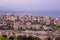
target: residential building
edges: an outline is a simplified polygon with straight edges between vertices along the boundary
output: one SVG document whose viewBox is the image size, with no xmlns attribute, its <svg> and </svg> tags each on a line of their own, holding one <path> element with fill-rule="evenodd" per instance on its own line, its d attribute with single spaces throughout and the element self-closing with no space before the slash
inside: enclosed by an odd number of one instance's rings
<svg viewBox="0 0 60 40">
<path fill-rule="evenodd" d="M 57 25 L 57 24 L 60 25 L 60 19 L 59 18 L 55 18 L 54 20 L 54 24 Z"/>
</svg>

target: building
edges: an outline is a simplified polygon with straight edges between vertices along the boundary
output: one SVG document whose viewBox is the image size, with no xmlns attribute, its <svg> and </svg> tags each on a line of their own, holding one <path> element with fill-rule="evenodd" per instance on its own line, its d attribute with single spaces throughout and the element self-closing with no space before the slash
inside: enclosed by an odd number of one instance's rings
<svg viewBox="0 0 60 40">
<path fill-rule="evenodd" d="M 41 25 L 39 24 L 32 24 L 32 26 L 30 26 L 34 29 L 38 29 L 36 30 L 40 29 Z"/>
<path fill-rule="evenodd" d="M 32 22 L 26 22 L 26 26 L 27 28 L 31 28 Z"/>
<path fill-rule="evenodd" d="M 16 16 L 13 14 L 9 15 L 6 15 L 5 18 L 6 21 L 13 21 L 17 20 L 17 16 Z"/>
<path fill-rule="evenodd" d="M 54 24 L 57 25 L 57 24 L 60 25 L 60 19 L 59 18 L 55 18 L 54 20 Z"/>
<path fill-rule="evenodd" d="M 17 30 L 22 27 L 22 28 L 26 28 L 26 26 L 24 22 L 14 22 L 13 25 L 14 30 Z"/>
<path fill-rule="evenodd" d="M 43 21 L 46 25 L 50 25 L 51 21 L 51 17 L 49 16 L 45 16 L 43 17 Z"/>
</svg>

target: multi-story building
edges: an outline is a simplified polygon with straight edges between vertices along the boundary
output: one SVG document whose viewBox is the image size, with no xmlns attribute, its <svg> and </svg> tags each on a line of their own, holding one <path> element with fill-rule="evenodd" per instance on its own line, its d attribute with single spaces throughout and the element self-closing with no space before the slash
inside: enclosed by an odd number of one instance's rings
<svg viewBox="0 0 60 40">
<path fill-rule="evenodd" d="M 5 20 L 7 21 L 10 20 L 8 21 L 13 21 L 17 20 L 17 16 L 16 16 L 13 14 L 9 15 L 7 15 L 5 16 Z"/>
<path fill-rule="evenodd" d="M 40 17 L 39 16 L 37 20 L 38 20 L 39 23 L 40 21 Z"/>
<path fill-rule="evenodd" d="M 27 28 L 31 28 L 32 22 L 26 22 L 26 24 Z"/>
<path fill-rule="evenodd" d="M 16 31 L 17 30 L 22 27 L 22 28 L 26 28 L 26 26 L 24 22 L 15 22 L 13 23 L 13 27 Z"/>
<path fill-rule="evenodd" d="M 32 26 L 33 30 L 35 28 L 36 29 L 40 29 L 41 25 L 39 24 L 32 24 L 31 28 Z"/>
<path fill-rule="evenodd" d="M 0 27 L 4 26 L 8 25 L 7 24 L 3 18 L 3 16 L 0 16 Z"/>
<path fill-rule="evenodd" d="M 36 16 L 32 16 L 32 23 L 34 21 L 38 21 L 38 17 Z"/>
<path fill-rule="evenodd" d="M 43 21 L 46 25 L 50 25 L 51 21 L 51 17 L 49 16 L 44 16 Z"/>
<path fill-rule="evenodd" d="M 24 21 L 25 17 L 24 16 L 26 15 L 20 15 L 19 18 L 20 21 Z"/>
<path fill-rule="evenodd" d="M 42 31 L 22 31 L 10 30 L 0 30 L 0 36 L 5 35 L 9 36 L 8 37 L 8 38 L 12 36 L 13 36 L 17 37 L 21 35 L 22 36 L 26 35 L 28 38 L 28 36 L 37 37 L 41 39 L 42 40 L 55 40 L 58 36 L 59 35 L 53 34 L 53 33 L 49 31 L 50 32 Z M 59 36 L 59 37 L 60 37 L 60 36 Z"/>
<path fill-rule="evenodd" d="M 56 24 L 60 25 L 60 19 L 59 18 L 55 18 L 54 21 L 55 26 Z"/>
<path fill-rule="evenodd" d="M 32 28 L 30 27 L 34 28 L 34 27 L 38 29 L 39 27 L 44 25 L 47 26 L 43 28 L 48 28 L 48 26 L 51 27 L 51 25 L 58 24 L 60 24 L 60 19 L 59 18 L 51 19 L 51 17 L 49 16 L 40 17 L 38 16 L 32 16 L 20 14 L 18 15 L 12 14 L 8 14 L 10 15 L 5 15 L 1 16 L 0 14 L 0 23 L 6 24 L 8 24 L 8 22 L 11 22 L 15 25 L 13 25 L 14 29 L 18 29 L 19 27 L 26 28 Z M 2 20 L 4 21 L 1 21 Z M 2 24 L 0 24 L 0 25 L 1 25 Z"/>
<path fill-rule="evenodd" d="M 43 21 L 43 17 L 40 17 L 40 24 L 43 25 L 44 24 Z"/>
</svg>

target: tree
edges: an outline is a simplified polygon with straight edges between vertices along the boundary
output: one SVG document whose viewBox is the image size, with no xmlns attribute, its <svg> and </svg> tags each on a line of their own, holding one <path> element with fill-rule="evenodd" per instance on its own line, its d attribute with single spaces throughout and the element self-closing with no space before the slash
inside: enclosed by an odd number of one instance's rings
<svg viewBox="0 0 60 40">
<path fill-rule="evenodd" d="M 33 28 L 33 31 L 37 31 L 37 29 L 35 28 Z"/>
<path fill-rule="evenodd" d="M 40 38 L 36 37 L 35 36 L 33 40 L 42 40 Z"/>
<path fill-rule="evenodd" d="M 7 35 L 3 35 L 1 36 L 7 38 Z"/>
<path fill-rule="evenodd" d="M 8 38 L 2 37 L 2 40 L 10 40 Z"/>
<path fill-rule="evenodd" d="M 32 36 L 28 36 L 27 40 L 33 40 L 33 37 Z"/>
<path fill-rule="evenodd" d="M 17 29 L 20 31 L 25 31 L 26 29 L 21 27 Z"/>
<path fill-rule="evenodd" d="M 12 37 L 9 37 L 10 40 L 14 40 L 14 37 L 10 36 Z"/>
<path fill-rule="evenodd" d="M 60 40 L 60 37 L 57 37 L 56 40 Z"/>
<path fill-rule="evenodd" d="M 42 27 L 40 27 L 40 30 L 43 31 L 45 29 Z"/>
<path fill-rule="evenodd" d="M 48 37 L 48 40 L 50 40 L 52 39 Z"/>
<path fill-rule="evenodd" d="M 9 38 L 7 38 L 7 35 L 2 35 L 2 37 L 0 38 L 1 40 L 9 40 Z M 1 38 L 2 38 L 2 39 Z"/>
<path fill-rule="evenodd" d="M 2 35 L 4 36 L 0 36 L 0 40 L 9 40 L 9 37 L 8 39 L 6 35 Z"/>
<path fill-rule="evenodd" d="M 22 40 L 23 38 L 20 34 L 17 38 L 17 40 Z"/>
<path fill-rule="evenodd" d="M 31 28 L 27 29 L 29 30 L 33 30 L 32 26 Z"/>
<path fill-rule="evenodd" d="M 2 36 L 0 36 L 0 40 L 2 40 Z"/>
<path fill-rule="evenodd" d="M 55 32 L 59 27 L 60 29 L 60 25 L 53 25 L 51 29 L 53 29 L 51 30 Z"/>
<path fill-rule="evenodd" d="M 25 37 L 24 35 L 22 40 L 27 40 L 26 34 Z"/>
</svg>

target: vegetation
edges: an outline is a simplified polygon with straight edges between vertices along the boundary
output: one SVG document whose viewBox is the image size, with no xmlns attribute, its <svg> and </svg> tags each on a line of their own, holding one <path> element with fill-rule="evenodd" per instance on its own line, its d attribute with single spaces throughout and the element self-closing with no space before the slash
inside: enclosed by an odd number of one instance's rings
<svg viewBox="0 0 60 40">
<path fill-rule="evenodd" d="M 7 30 L 8 29 L 9 30 L 13 30 L 14 28 L 12 26 L 8 26 Z"/>
<path fill-rule="evenodd" d="M 21 27 L 22 28 L 18 28 L 18 31 L 26 31 L 26 29 Z"/>
<path fill-rule="evenodd" d="M 0 36 L 0 40 L 42 40 L 40 38 L 36 37 L 29 36 L 27 37 L 28 36 L 23 36 L 19 35 L 19 36 L 15 38 L 12 36 L 8 38 L 9 37 L 5 37 L 6 35 L 2 36 Z"/>
<path fill-rule="evenodd" d="M 33 27 L 29 28 L 24 28 L 20 27 L 22 28 L 18 28 L 18 31 L 24 31 L 28 30 L 32 31 L 30 30 L 35 31 L 41 31 L 45 29 L 42 27 L 40 29 L 32 28 Z"/>
<path fill-rule="evenodd" d="M 29 37 L 23 36 L 18 36 L 17 39 L 20 40 L 42 40 L 37 37 L 27 36 Z"/>
<path fill-rule="evenodd" d="M 51 29 L 52 31 L 56 31 L 59 27 L 60 29 L 60 25 L 53 25 Z"/>
<path fill-rule="evenodd" d="M 9 38 L 1 36 L 0 35 L 0 40 L 9 40 Z"/>
<path fill-rule="evenodd" d="M 60 37 L 57 37 L 56 40 L 60 40 Z"/>
</svg>

